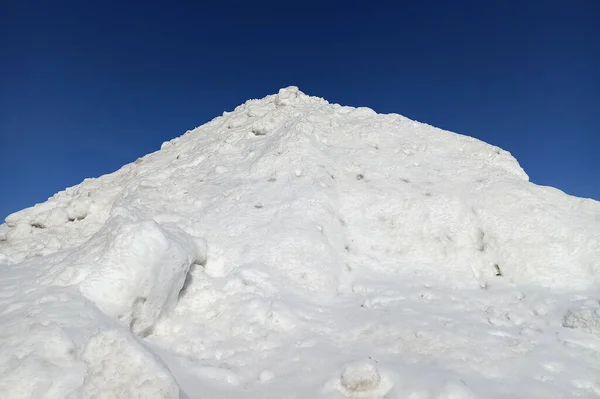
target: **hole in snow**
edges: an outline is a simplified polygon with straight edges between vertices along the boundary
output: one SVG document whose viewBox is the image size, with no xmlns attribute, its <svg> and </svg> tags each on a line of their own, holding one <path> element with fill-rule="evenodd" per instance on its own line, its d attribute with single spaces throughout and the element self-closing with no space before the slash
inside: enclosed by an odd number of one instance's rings
<svg viewBox="0 0 600 399">
<path fill-rule="evenodd" d="M 495 275 L 498 276 L 502 276 L 503 274 L 498 264 L 494 264 Z"/>
<path fill-rule="evenodd" d="M 198 265 L 203 266 L 207 263 L 205 262 L 201 263 L 203 264 L 194 263 L 191 265 L 186 275 L 186 277 L 183 284 L 181 289 L 178 295 L 178 300 L 185 296 L 189 290 L 194 281 L 194 279 L 193 275 Z"/>
<path fill-rule="evenodd" d="M 364 179 L 364 175 L 362 174 L 357 174 L 356 177 L 357 180 L 361 180 Z"/>
<path fill-rule="evenodd" d="M 46 227 L 45 225 L 40 222 L 33 222 L 29 224 L 31 225 L 30 226 L 34 228 L 41 229 L 45 229 Z"/>
</svg>

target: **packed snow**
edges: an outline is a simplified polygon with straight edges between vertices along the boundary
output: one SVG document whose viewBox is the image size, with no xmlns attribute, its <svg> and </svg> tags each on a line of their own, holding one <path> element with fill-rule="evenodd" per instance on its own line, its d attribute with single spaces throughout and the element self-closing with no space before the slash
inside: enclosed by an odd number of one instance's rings
<svg viewBox="0 0 600 399">
<path fill-rule="evenodd" d="M 8 216 L 0 229 L 0 398 L 274 398 L 464 399 L 471 398 L 591 398 L 600 396 L 600 202 L 569 196 L 556 189 L 534 185 L 509 152 L 478 140 L 442 130 L 394 114 L 380 115 L 370 109 L 339 106 L 289 87 L 263 99 L 249 101 L 113 173 L 85 181 L 53 196 L 46 202 Z"/>
</svg>

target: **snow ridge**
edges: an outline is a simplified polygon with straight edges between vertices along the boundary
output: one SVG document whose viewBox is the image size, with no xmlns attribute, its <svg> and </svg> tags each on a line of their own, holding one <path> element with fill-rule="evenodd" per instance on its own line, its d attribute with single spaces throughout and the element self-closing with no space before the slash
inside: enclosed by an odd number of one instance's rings
<svg viewBox="0 0 600 399">
<path fill-rule="evenodd" d="M 61 191 L 46 202 L 8 216 L 0 231 L 0 325 L 7 326 L 0 337 L 0 391 L 3 397 L 136 397 L 153 398 L 266 397 L 457 398 L 484 397 L 566 397 L 600 392 L 596 380 L 556 371 L 567 365 L 592 376 L 599 368 L 586 351 L 600 346 L 585 334 L 597 334 L 595 291 L 600 263 L 600 204 L 530 183 L 525 172 L 508 152 L 475 139 L 442 130 L 394 114 L 380 115 L 369 109 L 339 106 L 289 87 L 259 100 L 252 100 L 165 144 L 159 150 L 109 174 Z M 554 353 L 554 359 L 541 359 L 538 351 Z"/>
</svg>

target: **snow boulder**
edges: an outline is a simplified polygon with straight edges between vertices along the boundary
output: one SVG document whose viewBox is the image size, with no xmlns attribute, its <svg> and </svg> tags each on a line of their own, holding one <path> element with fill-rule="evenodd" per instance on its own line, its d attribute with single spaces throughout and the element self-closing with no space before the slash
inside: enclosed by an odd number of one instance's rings
<svg viewBox="0 0 600 399">
<path fill-rule="evenodd" d="M 24 307 L 13 306 L 0 312 L 1 337 L 0 342 L 0 398 L 44 398 L 48 399 L 81 398 L 139 398 L 174 399 L 179 398 L 179 387 L 167 367 L 126 329 L 105 315 L 93 304 L 86 300 L 75 290 L 62 287 L 52 287 L 36 290 L 22 297 Z"/>
<path fill-rule="evenodd" d="M 153 221 L 130 222 L 118 217 L 119 221 L 112 220 L 78 251 L 74 255 L 74 263 L 81 265 L 84 270 L 76 273 L 75 278 L 83 295 L 94 302 L 104 312 L 130 328 L 132 332 L 142 335 L 148 334 L 159 317 L 164 315 L 174 308 L 191 265 L 204 263 L 206 259 L 206 245 L 203 239 L 193 237 L 175 227 L 167 228 Z M 63 276 L 72 276 L 73 270 L 68 267 Z"/>
<path fill-rule="evenodd" d="M 89 340 L 82 352 L 81 358 L 87 367 L 87 377 L 82 388 L 82 396 L 86 398 L 103 397 L 109 392 L 113 393 L 115 398 L 179 398 L 179 387 L 166 367 L 151 353 L 143 348 L 133 337 L 116 330 L 109 330 L 98 333 Z"/>
<path fill-rule="evenodd" d="M 342 373 L 340 380 L 341 386 L 350 392 L 360 392 L 371 391 L 377 389 L 381 381 L 381 379 L 377 364 L 372 361 L 358 361 L 346 365 Z"/>
<path fill-rule="evenodd" d="M 377 362 L 370 358 L 369 359 L 357 360 L 346 364 L 342 370 L 341 375 L 325 384 L 326 392 L 332 388 L 337 390 L 347 397 L 356 398 L 384 398 L 390 392 L 394 385 L 393 380 L 387 371 L 380 370 Z"/>
</svg>

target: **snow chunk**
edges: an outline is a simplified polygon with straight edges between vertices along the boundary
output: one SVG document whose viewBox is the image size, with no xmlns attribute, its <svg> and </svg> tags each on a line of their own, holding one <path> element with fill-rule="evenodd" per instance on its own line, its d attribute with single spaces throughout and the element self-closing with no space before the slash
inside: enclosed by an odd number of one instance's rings
<svg viewBox="0 0 600 399">
<path fill-rule="evenodd" d="M 80 284 L 82 294 L 97 304 L 104 312 L 129 326 L 134 333 L 143 334 L 149 331 L 160 316 L 166 314 L 174 308 L 179 294 L 191 265 L 204 263 L 206 259 L 206 247 L 204 241 L 193 237 L 175 228 L 167 229 L 152 221 L 124 222 L 104 229 L 96 238 L 85 244 L 80 256 L 88 261 L 94 257 L 98 259 Z"/>
<path fill-rule="evenodd" d="M 355 361 L 345 365 L 340 376 L 325 383 L 324 387 L 326 392 L 336 390 L 348 397 L 355 398 L 384 398 L 391 391 L 394 386 L 394 382 L 392 377 L 389 372 L 381 370 L 375 360 L 369 359 Z"/>
<path fill-rule="evenodd" d="M 62 225 L 69 221 L 69 217 L 68 212 L 61 208 L 55 208 L 51 211 L 50 211 L 45 220 L 44 226 L 49 227 L 53 227 Z"/>
<path fill-rule="evenodd" d="M 377 364 L 371 360 L 366 361 L 357 361 L 346 365 L 342 373 L 340 380 L 342 387 L 351 392 L 362 392 L 375 390 L 379 386 L 381 379 Z"/>
<path fill-rule="evenodd" d="M 297 102 L 306 102 L 309 97 L 302 92 L 295 86 L 291 86 L 289 87 L 280 89 L 275 99 L 275 104 L 278 106 L 286 106 L 291 105 Z"/>
<path fill-rule="evenodd" d="M 24 238 L 30 235 L 32 231 L 32 226 L 28 224 L 17 224 L 10 229 L 6 232 L 5 237 L 7 241 L 13 241 L 19 239 Z"/>
<path fill-rule="evenodd" d="M 277 111 L 272 111 L 259 119 L 253 123 L 252 133 L 257 136 L 261 136 L 266 135 L 278 129 L 283 123 L 285 119 L 285 115 L 282 114 Z"/>
<path fill-rule="evenodd" d="M 87 366 L 87 377 L 84 381 L 82 392 L 84 397 L 105 397 L 109 391 L 114 398 L 152 398 L 163 399 L 179 397 L 179 389 L 172 376 L 159 364 L 154 356 L 145 350 L 141 350 L 141 345 L 132 338 L 112 329 L 98 333 L 89 340 L 82 353 L 81 358 Z"/>
<path fill-rule="evenodd" d="M 72 290 L 51 288 L 37 290 L 20 298 L 25 301 L 0 313 L 0 323 L 3 327 L 0 342 L 0 398 L 46 398 L 51 399 L 74 398 L 137 398 L 174 399 L 179 397 L 179 387 L 167 368 L 128 331 L 102 313 L 99 309 Z"/>
<path fill-rule="evenodd" d="M 90 201 L 86 199 L 80 200 L 75 200 L 70 203 L 66 210 L 70 220 L 82 220 L 88 215 L 90 206 Z"/>
</svg>

